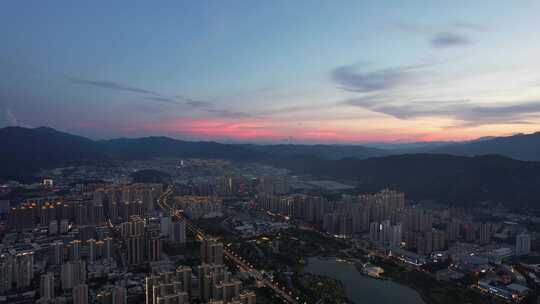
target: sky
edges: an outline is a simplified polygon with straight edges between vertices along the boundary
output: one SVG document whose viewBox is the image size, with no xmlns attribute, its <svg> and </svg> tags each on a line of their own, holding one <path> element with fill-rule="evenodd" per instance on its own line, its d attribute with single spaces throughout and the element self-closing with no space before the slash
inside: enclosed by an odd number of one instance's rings
<svg viewBox="0 0 540 304">
<path fill-rule="evenodd" d="M 540 1 L 414 1 L 157 1 L 49 1 L 5 0 L 0 11 L 0 127 L 14 125 L 29 127 L 47 126 L 96 139 L 163 135 L 181 139 L 233 142 L 353 143 L 465 140 L 486 136 L 499 136 L 540 131 Z"/>
</svg>

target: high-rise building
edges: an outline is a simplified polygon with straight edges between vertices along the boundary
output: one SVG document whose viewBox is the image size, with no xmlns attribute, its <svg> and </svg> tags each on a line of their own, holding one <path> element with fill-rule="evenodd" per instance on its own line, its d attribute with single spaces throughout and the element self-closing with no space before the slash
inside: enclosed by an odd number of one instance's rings
<svg viewBox="0 0 540 304">
<path fill-rule="evenodd" d="M 225 265 L 209 264 L 202 264 L 195 268 L 195 275 L 193 275 L 191 267 L 181 266 L 174 272 L 162 272 L 146 277 L 145 282 L 146 304 L 188 304 L 192 300 L 197 303 L 213 303 L 250 304 L 255 303 L 255 295 L 253 292 L 243 291 L 241 282 L 233 278 L 231 273 L 227 269 Z"/>
<path fill-rule="evenodd" d="M 49 221 L 48 230 L 49 235 L 56 235 L 58 232 L 59 227 L 58 226 L 58 221 L 56 220 L 52 220 L 50 223 Z"/>
<path fill-rule="evenodd" d="M 402 238 L 402 226 L 399 222 L 398 224 L 391 226 L 390 232 L 389 245 L 390 248 L 399 248 L 401 244 Z"/>
<path fill-rule="evenodd" d="M 78 284 L 80 285 L 76 285 L 73 289 L 73 304 L 88 304 L 88 285 L 86 284 Z"/>
<path fill-rule="evenodd" d="M 72 289 L 75 285 L 85 283 L 86 279 L 86 265 L 85 261 L 81 260 L 75 261 L 69 261 L 61 265 L 61 284 L 63 290 L 68 290 Z"/>
<path fill-rule="evenodd" d="M 521 233 L 516 236 L 515 255 L 516 253 L 517 256 L 526 255 L 530 253 L 531 249 L 531 238 L 529 234 L 523 233 Z"/>
<path fill-rule="evenodd" d="M 80 203 L 78 203 L 74 205 L 74 220 L 76 225 L 80 226 L 88 224 L 88 208 L 86 204 Z"/>
<path fill-rule="evenodd" d="M 391 224 L 391 221 L 389 220 L 384 220 L 380 222 L 379 227 L 379 236 L 378 238 L 380 243 L 384 245 L 387 245 L 389 240 Z"/>
<path fill-rule="evenodd" d="M 128 263 L 131 265 L 136 265 L 141 264 L 144 260 L 144 240 L 143 236 L 131 236 L 128 240 L 127 245 L 128 245 L 127 249 Z"/>
<path fill-rule="evenodd" d="M 338 218 L 338 235 L 346 237 L 348 237 L 352 236 L 353 232 L 353 217 L 349 214 L 340 214 Z"/>
<path fill-rule="evenodd" d="M 192 293 L 191 289 L 192 275 L 192 269 L 189 267 L 185 266 L 181 266 L 176 269 L 176 276 L 177 280 L 181 282 L 183 287 L 184 292 L 185 290 L 190 296 Z"/>
<path fill-rule="evenodd" d="M 369 220 L 372 222 L 379 222 L 387 219 L 391 219 L 392 216 L 396 211 L 404 208 L 405 201 L 405 197 L 404 193 L 397 192 L 392 190 L 385 189 L 378 193 L 374 194 L 367 194 L 359 195 L 357 199 L 359 205 L 369 209 L 370 211 L 370 215 Z"/>
<path fill-rule="evenodd" d="M 50 272 L 41 275 L 40 280 L 40 300 L 43 301 L 49 301 L 54 299 L 54 275 L 52 272 Z"/>
<path fill-rule="evenodd" d="M 369 237 L 370 241 L 374 242 L 378 242 L 379 240 L 379 223 L 377 222 L 371 222 L 369 226 Z"/>
<path fill-rule="evenodd" d="M 239 296 L 241 287 L 241 282 L 237 280 L 230 280 L 226 281 L 219 282 L 214 284 L 212 292 L 212 298 L 216 300 L 221 300 L 226 303 L 235 298 Z"/>
<path fill-rule="evenodd" d="M 418 235 L 417 236 L 415 242 L 416 243 L 417 253 L 419 255 L 425 255 L 427 254 L 426 245 L 426 239 L 420 234 Z"/>
<path fill-rule="evenodd" d="M 255 304 L 256 302 L 256 296 L 255 292 L 251 291 L 244 291 L 240 293 L 237 300 L 239 304 Z"/>
<path fill-rule="evenodd" d="M 148 249 L 147 255 L 149 262 L 153 262 L 161 260 L 162 252 L 162 239 L 158 238 L 152 238 L 148 240 L 147 250 Z"/>
<path fill-rule="evenodd" d="M 83 244 L 84 243 L 87 241 L 87 240 L 96 238 L 96 226 L 92 225 L 87 225 L 79 227 L 79 238 Z"/>
<path fill-rule="evenodd" d="M 170 225 L 171 227 L 172 220 L 170 216 L 162 216 L 160 219 L 160 235 L 163 236 L 167 237 L 169 236 L 169 232 L 171 228 Z"/>
<path fill-rule="evenodd" d="M 145 303 L 148 304 L 152 304 L 154 303 L 153 298 L 153 287 L 159 284 L 159 281 L 160 277 L 156 275 L 151 275 L 153 276 L 147 276 L 145 279 L 145 297 L 146 299 Z"/>
<path fill-rule="evenodd" d="M 66 219 L 64 219 L 60 221 L 60 226 L 59 230 L 61 234 L 64 234 L 68 232 L 69 230 L 69 221 Z"/>
<path fill-rule="evenodd" d="M 79 260 L 81 256 L 81 246 L 82 242 L 79 240 L 74 240 L 69 243 L 69 259 L 72 261 Z"/>
<path fill-rule="evenodd" d="M 170 230 L 168 234 L 169 238 L 169 241 L 174 244 L 182 244 L 186 242 L 186 226 L 185 221 L 176 221 L 172 222 L 170 226 Z"/>
<path fill-rule="evenodd" d="M 96 240 L 94 239 L 90 239 L 88 240 L 87 241 L 87 261 L 90 263 L 94 263 L 96 260 L 97 252 Z"/>
<path fill-rule="evenodd" d="M 208 264 L 223 264 L 223 243 L 219 242 L 215 239 L 210 238 L 206 238 L 202 240 L 200 249 L 201 255 L 201 262 Z"/>
<path fill-rule="evenodd" d="M 465 240 L 468 242 L 473 242 L 475 239 L 475 230 L 476 232 L 475 226 L 471 223 L 467 223 L 462 227 L 464 228 Z"/>
<path fill-rule="evenodd" d="M 96 258 L 101 259 L 105 258 L 104 257 L 104 244 L 103 240 L 100 240 L 95 242 L 96 252 Z"/>
<path fill-rule="evenodd" d="M 491 238 L 492 223 L 483 223 L 480 225 L 479 234 L 479 240 L 480 244 L 484 245 L 489 243 Z"/>
<path fill-rule="evenodd" d="M 100 203 L 94 203 L 89 205 L 88 211 L 89 223 L 94 224 L 99 224 L 104 223 L 105 219 L 104 210 L 104 205 Z"/>
<path fill-rule="evenodd" d="M 330 234 L 334 235 L 338 233 L 339 228 L 338 226 L 338 222 L 339 214 L 337 213 L 328 213 L 323 216 L 323 230 Z"/>
<path fill-rule="evenodd" d="M 120 234 L 123 239 L 127 239 L 131 236 L 132 228 L 131 229 L 132 223 L 130 222 L 124 222 L 120 224 Z"/>
<path fill-rule="evenodd" d="M 127 293 L 126 288 L 118 286 L 117 286 L 112 289 L 112 299 L 111 304 L 127 304 Z"/>
<path fill-rule="evenodd" d="M 29 287 L 33 278 L 34 274 L 33 267 L 34 269 L 34 256 L 32 252 L 25 252 L 23 253 L 18 253 L 16 256 L 16 265 L 14 273 L 15 284 L 17 289 L 21 289 Z"/>
<path fill-rule="evenodd" d="M 58 240 L 58 241 L 53 242 L 50 246 L 49 253 L 49 263 L 53 264 L 54 265 L 60 265 L 63 263 L 64 257 L 64 246 L 63 242 Z"/>
<path fill-rule="evenodd" d="M 13 274 L 13 259 L 11 255 L 3 254 L 1 255 L 0 256 L 0 294 L 4 294 L 12 288 Z"/>
<path fill-rule="evenodd" d="M 457 240 L 460 236 L 460 223 L 456 221 L 451 221 L 446 224 L 446 232 L 448 241 L 450 241 L 452 242 Z"/>
<path fill-rule="evenodd" d="M 440 231 L 436 230 L 438 231 L 433 231 L 433 237 L 432 241 L 433 243 L 432 247 L 433 251 L 440 251 L 445 249 L 447 244 L 446 238 L 446 234 L 442 231 Z"/>
<path fill-rule="evenodd" d="M 103 239 L 104 246 L 103 249 L 103 253 L 102 257 L 107 260 L 109 260 L 112 258 L 113 252 L 113 239 L 109 237 Z"/>
<path fill-rule="evenodd" d="M 142 191 L 142 200 L 144 207 L 145 212 L 148 213 L 152 212 L 154 209 L 154 199 L 152 190 L 149 188 L 144 188 Z"/>
</svg>

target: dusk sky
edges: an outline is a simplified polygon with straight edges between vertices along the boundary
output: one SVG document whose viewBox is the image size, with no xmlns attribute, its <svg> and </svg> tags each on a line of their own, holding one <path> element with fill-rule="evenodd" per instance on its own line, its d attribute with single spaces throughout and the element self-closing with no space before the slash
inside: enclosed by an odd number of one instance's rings
<svg viewBox="0 0 540 304">
<path fill-rule="evenodd" d="M 462 140 L 486 136 L 540 131 L 540 1 L 189 1 L 15 1 L 2 1 L 0 12 L 0 125 L 47 126 L 93 138 L 131 137 L 161 135 L 184 139 L 253 142 L 297 142 L 350 143 L 396 141 Z"/>
</svg>

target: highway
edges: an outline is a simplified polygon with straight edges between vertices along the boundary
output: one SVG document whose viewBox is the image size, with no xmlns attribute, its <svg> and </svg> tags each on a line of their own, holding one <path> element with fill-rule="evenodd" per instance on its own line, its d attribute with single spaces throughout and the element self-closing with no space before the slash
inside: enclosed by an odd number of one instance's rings
<svg viewBox="0 0 540 304">
<path fill-rule="evenodd" d="M 225 258 L 233 262 L 241 271 L 249 273 L 253 278 L 262 283 L 271 290 L 285 303 L 298 304 L 297 300 L 293 298 L 291 292 L 287 292 L 284 287 L 280 287 L 277 283 L 273 282 L 268 279 L 258 270 L 248 263 L 243 258 L 224 246 L 223 251 Z M 160 208 L 164 211 L 181 220 L 185 221 L 187 229 L 196 236 L 197 240 L 202 240 L 203 238 L 212 237 L 198 227 L 189 219 L 183 215 L 183 212 L 176 209 L 172 206 L 168 204 L 168 198 L 173 193 L 173 189 L 169 188 L 158 198 L 157 202 Z"/>
</svg>

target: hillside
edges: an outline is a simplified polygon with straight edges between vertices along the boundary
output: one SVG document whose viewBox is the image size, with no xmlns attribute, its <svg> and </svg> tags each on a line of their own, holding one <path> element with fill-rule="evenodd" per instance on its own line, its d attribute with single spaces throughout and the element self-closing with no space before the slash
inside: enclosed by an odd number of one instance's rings
<svg viewBox="0 0 540 304">
<path fill-rule="evenodd" d="M 340 159 L 350 157 L 362 159 L 379 156 L 389 155 L 391 153 L 382 149 L 368 147 L 357 145 L 303 145 L 282 144 L 278 145 L 244 145 L 249 149 L 281 157 L 288 157 L 298 155 L 310 155 L 325 159 Z"/>
<path fill-rule="evenodd" d="M 100 160 L 105 158 L 99 147 L 92 140 L 82 137 L 60 132 L 50 128 L 43 127 L 32 129 L 17 127 L 7 127 L 0 129 L 0 141 L 3 147 L 0 151 L 1 177 L 24 175 L 28 174 L 42 168 L 75 162 L 79 162 L 91 160 Z"/>
<path fill-rule="evenodd" d="M 166 137 L 146 137 L 133 139 L 125 138 L 107 140 L 103 140 L 95 142 L 109 158 L 125 160 L 143 159 L 162 157 L 221 158 L 242 161 L 256 160 L 261 157 L 263 157 L 263 153 L 259 153 L 239 145 L 224 144 L 213 142 L 194 142 L 178 140 Z"/>
<path fill-rule="evenodd" d="M 504 137 L 497 137 L 479 140 L 463 143 L 456 143 L 431 149 L 425 149 L 424 152 L 435 153 L 441 153 L 457 155 L 470 156 L 490 154 L 500 154 L 514 159 L 534 161 L 540 161 L 540 132 L 530 134 L 521 134 Z"/>
<path fill-rule="evenodd" d="M 343 147 L 339 146 L 276 145 L 264 146 L 225 144 L 210 142 L 191 142 L 162 137 L 150 137 L 134 139 L 117 139 L 96 141 L 46 128 L 31 129 L 16 127 L 0 129 L 0 140 L 4 146 L 0 151 L 0 179 L 19 178 L 36 172 L 40 169 L 71 164 L 94 162 L 102 163 L 111 160 L 124 160 L 147 159 L 155 157 L 181 157 L 220 158 L 235 161 L 260 162 L 290 169 L 296 172 L 348 181 L 358 186 L 358 191 L 373 192 L 385 187 L 390 187 L 404 191 L 413 199 L 434 199 L 460 205 L 482 201 L 501 202 L 513 205 L 536 205 L 540 192 L 540 162 L 522 161 L 498 155 L 466 156 L 442 154 L 449 151 L 455 154 L 475 155 L 494 150 L 520 156 L 539 157 L 535 152 L 539 134 L 513 136 L 445 146 L 432 153 L 411 154 L 369 157 L 370 153 L 385 153 L 385 150 L 364 148 L 360 146 Z M 350 154 L 357 156 L 341 158 Z M 525 148 L 518 151 L 520 145 Z"/>
<path fill-rule="evenodd" d="M 358 190 L 362 192 L 374 192 L 386 187 L 398 189 L 407 193 L 410 198 L 417 199 L 435 199 L 445 202 L 460 205 L 483 201 L 500 202 L 512 205 L 537 205 L 540 192 L 540 163 L 519 161 L 496 155 L 489 155 L 473 157 L 468 157 L 438 154 L 413 154 L 373 158 L 363 160 L 351 158 L 333 161 L 304 156 L 280 161 L 279 165 L 289 168 L 299 173 L 311 174 L 353 182 L 358 186 Z"/>
<path fill-rule="evenodd" d="M 146 159 L 158 157 L 181 157 L 220 158 L 241 161 L 250 161 L 264 158 L 266 154 L 253 151 L 237 145 L 229 145 L 212 142 L 189 142 L 163 137 L 150 137 L 134 139 L 119 139 L 95 141 L 90 139 L 61 132 L 48 128 L 43 127 L 37 128 L 7 127 L 0 130 L 0 140 L 4 147 L 0 152 L 0 179 L 16 178 L 32 174 L 38 170 L 48 168 L 85 162 L 98 162 L 110 160 L 125 160 Z"/>
</svg>

